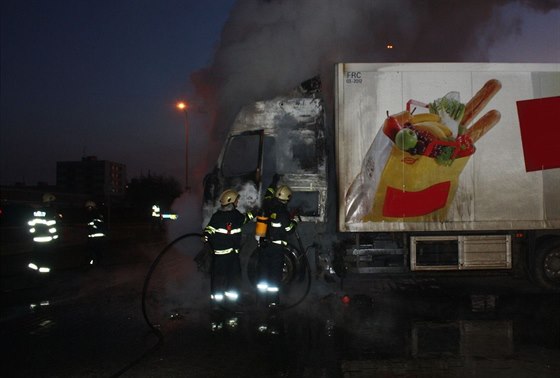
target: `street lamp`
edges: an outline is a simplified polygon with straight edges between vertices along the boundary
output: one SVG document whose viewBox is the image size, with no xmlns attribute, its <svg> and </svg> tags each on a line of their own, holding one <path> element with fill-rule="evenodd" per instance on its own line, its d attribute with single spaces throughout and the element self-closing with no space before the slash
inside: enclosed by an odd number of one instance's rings
<svg viewBox="0 0 560 378">
<path fill-rule="evenodd" d="M 181 101 L 176 104 L 177 109 L 184 111 L 185 117 L 185 136 L 186 134 L 185 141 L 185 188 L 186 192 L 190 192 L 189 179 L 189 133 L 188 110 L 188 105 L 185 101 Z"/>
</svg>

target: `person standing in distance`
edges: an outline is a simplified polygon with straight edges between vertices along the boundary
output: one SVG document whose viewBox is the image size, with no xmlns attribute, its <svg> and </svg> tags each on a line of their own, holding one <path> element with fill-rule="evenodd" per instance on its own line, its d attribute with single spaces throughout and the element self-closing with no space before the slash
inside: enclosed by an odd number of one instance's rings
<svg viewBox="0 0 560 378">
<path fill-rule="evenodd" d="M 57 198 L 51 193 L 45 193 L 42 197 L 42 206 L 33 211 L 33 217 L 28 222 L 29 232 L 32 237 L 33 245 L 33 249 L 30 260 L 27 266 L 34 271 L 41 273 L 50 273 L 54 259 L 55 247 L 59 238 L 58 227 L 58 221 L 62 218 L 54 208 L 53 203 Z"/>
<path fill-rule="evenodd" d="M 87 252 L 86 262 L 87 266 L 97 265 L 100 264 L 103 256 L 104 242 L 106 238 L 106 228 L 103 215 L 98 209 L 96 203 L 91 200 L 85 201 L 87 233 L 87 243 L 86 248 Z"/>
</svg>

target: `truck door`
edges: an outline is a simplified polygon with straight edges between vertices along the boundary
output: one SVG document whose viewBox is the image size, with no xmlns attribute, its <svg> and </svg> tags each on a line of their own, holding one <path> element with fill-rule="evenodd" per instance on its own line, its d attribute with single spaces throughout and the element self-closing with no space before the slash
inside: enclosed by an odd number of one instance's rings
<svg viewBox="0 0 560 378">
<path fill-rule="evenodd" d="M 243 211 L 258 205 L 263 178 L 263 151 L 264 137 L 262 129 L 257 131 L 252 131 L 230 136 L 225 145 L 217 166 L 214 171 L 205 177 L 204 188 L 205 217 L 213 212 L 220 194 L 227 188 L 231 188 L 239 192 L 241 196 L 239 204 L 239 209 Z"/>
</svg>

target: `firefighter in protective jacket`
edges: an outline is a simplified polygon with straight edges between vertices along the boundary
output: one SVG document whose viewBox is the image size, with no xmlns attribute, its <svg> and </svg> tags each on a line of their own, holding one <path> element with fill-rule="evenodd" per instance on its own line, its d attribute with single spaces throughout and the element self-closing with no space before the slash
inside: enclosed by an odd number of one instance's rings
<svg viewBox="0 0 560 378">
<path fill-rule="evenodd" d="M 265 199 L 264 207 L 268 214 L 267 240 L 264 247 L 260 261 L 260 278 L 257 284 L 258 291 L 265 296 L 265 300 L 269 307 L 274 307 L 278 305 L 284 264 L 284 252 L 287 245 L 287 241 L 288 235 L 295 231 L 297 224 L 288 211 L 287 205 L 291 198 L 292 192 L 290 188 L 286 185 L 282 185 L 275 187 L 279 178 L 275 175 L 273 182 L 267 190 L 268 195 Z M 269 195 L 274 193 L 272 199 Z"/>
<path fill-rule="evenodd" d="M 211 298 L 214 304 L 218 305 L 226 300 L 232 303 L 237 301 L 240 295 L 241 275 L 241 267 L 239 254 L 242 238 L 242 226 L 254 218 L 252 212 L 242 213 L 237 209 L 239 195 L 235 190 L 229 189 L 222 193 L 220 200 L 220 208 L 214 213 L 204 231 L 204 237 L 211 245 L 213 255 L 211 273 Z"/>
<path fill-rule="evenodd" d="M 53 258 L 54 246 L 58 239 L 58 235 L 57 221 L 61 218 L 53 208 L 52 204 L 56 199 L 52 193 L 45 193 L 42 197 L 43 206 L 39 209 L 33 212 L 33 217 L 28 221 L 29 231 L 32 236 L 33 244 L 33 250 L 31 260 L 28 264 L 29 268 L 40 273 L 48 273 L 51 271 Z"/>
<path fill-rule="evenodd" d="M 106 236 L 106 229 L 103 215 L 98 209 L 96 204 L 94 201 L 88 200 L 85 204 L 86 211 L 87 233 L 87 265 L 95 265 L 100 263 L 103 256 L 104 243 Z"/>
</svg>

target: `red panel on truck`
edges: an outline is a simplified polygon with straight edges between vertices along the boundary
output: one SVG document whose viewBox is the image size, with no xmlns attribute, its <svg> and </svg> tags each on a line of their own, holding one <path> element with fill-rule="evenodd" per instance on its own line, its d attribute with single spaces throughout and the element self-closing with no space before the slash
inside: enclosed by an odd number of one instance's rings
<svg viewBox="0 0 560 378">
<path fill-rule="evenodd" d="M 521 133 L 526 170 L 527 172 L 554 168 L 560 168 L 560 154 L 558 146 L 560 139 L 560 97 L 550 97 L 530 100 L 517 101 L 517 107 Z"/>
<path fill-rule="evenodd" d="M 449 193 L 451 183 L 448 181 L 436 184 L 424 190 L 415 192 L 409 192 L 390 187 L 387 188 L 383 211 L 383 215 L 389 217 L 413 217 L 425 215 L 441 208 L 445 207 Z"/>
</svg>

